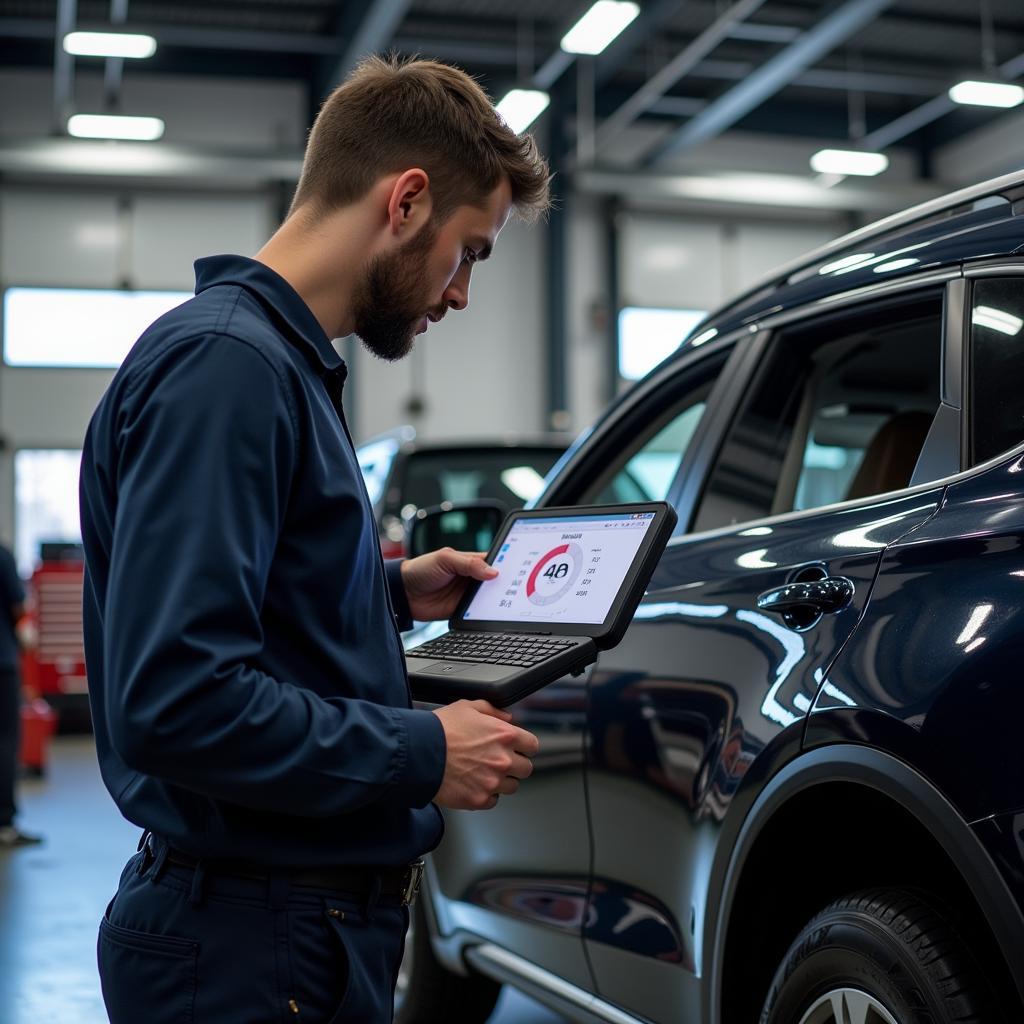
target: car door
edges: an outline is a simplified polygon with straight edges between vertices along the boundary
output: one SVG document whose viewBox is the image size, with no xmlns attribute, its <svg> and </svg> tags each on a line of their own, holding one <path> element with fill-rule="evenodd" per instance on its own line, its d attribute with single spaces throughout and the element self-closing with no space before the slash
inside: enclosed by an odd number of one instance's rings
<svg viewBox="0 0 1024 1024">
<path fill-rule="evenodd" d="M 446 839 L 432 855 L 433 880 L 445 898 L 441 906 L 443 933 L 462 927 L 590 992 L 594 985 L 581 938 L 589 884 L 591 845 L 586 809 L 584 765 L 587 718 L 587 677 L 565 676 L 509 708 L 515 724 L 534 732 L 541 742 L 533 773 L 514 798 L 502 801 L 488 813 L 446 812 Z M 611 501 L 665 499 L 676 480 L 686 452 L 705 413 L 713 386 L 732 347 L 726 346 L 694 359 L 684 359 L 685 373 L 661 375 L 642 386 L 601 425 L 559 475 L 558 482 L 544 497 L 544 504 L 575 503 L 574 488 L 581 479 L 590 482 L 593 500 Z M 623 430 L 634 442 L 628 454 L 608 447 Z"/>
<path fill-rule="evenodd" d="M 706 972 L 714 884 L 712 873 L 724 827 L 745 813 L 743 778 L 764 776 L 798 751 L 804 720 L 831 662 L 859 620 L 884 546 L 926 520 L 938 508 L 941 487 L 907 489 L 919 464 L 933 474 L 942 460 L 924 457 L 940 401 L 943 295 L 934 288 L 791 323 L 750 344 L 756 363 L 749 381 L 735 384 L 744 393 L 721 436 L 709 430 L 673 491 L 681 524 L 621 645 L 601 655 L 589 681 L 587 777 L 588 805 L 593 844 L 593 874 L 584 930 L 585 944 L 600 997 L 652 1022 L 701 1018 L 700 976 Z"/>
</svg>

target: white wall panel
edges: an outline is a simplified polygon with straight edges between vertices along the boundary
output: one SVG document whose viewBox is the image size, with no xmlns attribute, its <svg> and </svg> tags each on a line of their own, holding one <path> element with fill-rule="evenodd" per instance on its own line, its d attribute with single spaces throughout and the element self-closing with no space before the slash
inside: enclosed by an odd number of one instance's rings
<svg viewBox="0 0 1024 1024">
<path fill-rule="evenodd" d="M 131 249 L 134 287 L 145 289 L 192 289 L 194 285 L 193 261 L 201 257 L 224 253 L 234 253 L 251 256 L 261 247 L 271 232 L 270 203 L 266 196 L 238 197 L 175 195 L 162 196 L 140 195 L 133 201 Z"/>
<path fill-rule="evenodd" d="M 797 224 L 739 224 L 726 231 L 727 258 L 723 262 L 723 291 L 727 298 L 756 285 L 783 265 L 830 241 L 847 230 L 840 221 L 830 224 L 813 225 Z"/>
<path fill-rule="evenodd" d="M 116 287 L 119 278 L 118 265 L 119 242 L 117 201 L 113 195 L 69 194 L 56 191 L 39 192 L 11 188 L 0 193 L 0 280 L 3 284 Z"/>
<path fill-rule="evenodd" d="M 401 363 L 385 363 L 371 356 L 359 344 L 353 370 L 353 383 L 357 391 L 355 423 L 358 440 L 411 421 L 423 437 L 449 438 L 491 436 L 522 432 L 535 433 L 542 429 L 545 410 L 543 336 L 542 228 L 510 222 L 500 235 L 492 257 L 473 271 L 469 309 L 449 312 L 445 319 L 416 340 L 416 352 Z M 405 407 L 411 395 L 420 391 L 427 406 L 422 417 L 411 417 Z"/>
<path fill-rule="evenodd" d="M 721 228 L 717 223 L 643 214 L 620 217 L 620 288 L 622 305 L 704 309 L 715 308 L 724 298 L 723 262 L 724 254 Z"/>
</svg>

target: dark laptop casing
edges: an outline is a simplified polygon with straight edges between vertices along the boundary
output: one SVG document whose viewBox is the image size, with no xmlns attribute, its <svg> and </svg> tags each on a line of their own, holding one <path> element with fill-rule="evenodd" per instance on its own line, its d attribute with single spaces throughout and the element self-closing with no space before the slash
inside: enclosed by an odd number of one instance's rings
<svg viewBox="0 0 1024 1024">
<path fill-rule="evenodd" d="M 591 624 L 463 620 L 480 583 L 471 582 L 448 626 L 451 631 L 498 633 L 507 635 L 554 636 L 575 641 L 572 647 L 539 664 L 528 668 L 504 665 L 447 661 L 441 658 L 418 657 L 410 651 L 405 657 L 414 699 L 433 704 L 444 704 L 460 699 L 484 699 L 498 707 L 507 707 L 565 674 L 579 674 L 597 659 L 599 651 L 612 648 L 621 641 L 678 520 L 674 509 L 664 501 L 619 505 L 562 507 L 513 512 L 505 519 L 486 558 L 492 564 L 512 526 L 522 519 L 588 515 L 602 516 L 654 512 L 655 517 L 603 623 Z"/>
</svg>

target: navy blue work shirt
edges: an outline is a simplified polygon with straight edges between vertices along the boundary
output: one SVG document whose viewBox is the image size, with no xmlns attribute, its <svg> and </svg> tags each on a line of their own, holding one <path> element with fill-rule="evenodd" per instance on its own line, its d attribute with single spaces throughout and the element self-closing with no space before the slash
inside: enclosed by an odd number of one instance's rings
<svg viewBox="0 0 1024 1024">
<path fill-rule="evenodd" d="M 15 629 L 16 623 L 13 611 L 23 604 L 25 599 L 25 592 L 16 568 L 16 563 L 10 551 L 0 545 L 0 670 L 11 671 L 18 667 L 19 651 Z"/>
<path fill-rule="evenodd" d="M 341 396 L 346 367 L 308 307 L 284 279 L 261 263 L 233 255 L 198 260 L 196 296 L 156 321 L 135 344 L 97 408 L 85 439 L 80 490 L 86 573 L 84 616 L 86 658 L 99 761 L 105 783 L 125 817 L 196 857 L 244 859 L 274 865 L 403 864 L 437 845 L 444 826 L 431 801 L 442 781 L 446 749 L 443 728 L 434 713 L 412 708 L 399 633 L 410 621 L 398 562 L 383 564 L 371 509 L 342 412 Z"/>
</svg>

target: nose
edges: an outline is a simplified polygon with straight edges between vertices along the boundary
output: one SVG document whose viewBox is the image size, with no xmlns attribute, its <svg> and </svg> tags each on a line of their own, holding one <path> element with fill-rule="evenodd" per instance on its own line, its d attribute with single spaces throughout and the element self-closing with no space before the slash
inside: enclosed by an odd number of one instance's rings
<svg viewBox="0 0 1024 1024">
<path fill-rule="evenodd" d="M 464 310 L 468 305 L 469 300 L 471 268 L 468 263 L 464 263 L 459 268 L 447 286 L 442 296 L 442 302 L 446 307 L 457 310 Z"/>
</svg>

